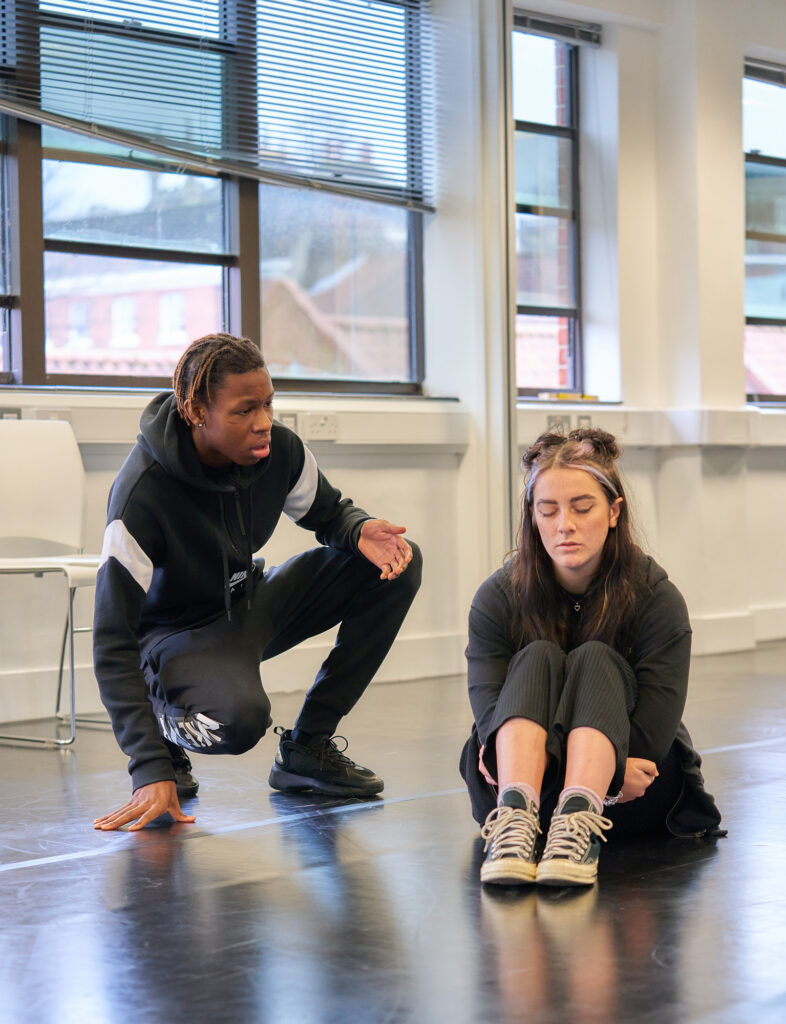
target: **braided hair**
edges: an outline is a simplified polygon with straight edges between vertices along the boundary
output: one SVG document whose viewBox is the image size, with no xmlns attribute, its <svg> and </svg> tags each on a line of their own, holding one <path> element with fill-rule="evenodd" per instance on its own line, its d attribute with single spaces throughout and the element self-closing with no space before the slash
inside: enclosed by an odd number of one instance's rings
<svg viewBox="0 0 786 1024">
<path fill-rule="evenodd" d="M 193 407 L 195 401 L 208 407 L 229 374 L 241 374 L 266 367 L 258 346 L 249 339 L 224 333 L 216 333 L 204 336 L 192 342 L 183 353 L 174 371 L 173 386 L 179 414 L 187 424 L 192 425 L 187 412 L 187 404 Z"/>
<path fill-rule="evenodd" d="M 616 526 L 610 529 L 605 541 L 598 570 L 582 603 L 582 613 L 578 641 L 599 640 L 619 650 L 632 625 L 634 610 L 643 585 L 640 567 L 640 550 L 633 541 L 629 509 L 616 463 L 621 453 L 614 436 L 598 428 L 580 428 L 567 434 L 551 431 L 539 436 L 521 457 L 525 480 L 520 523 L 516 540 L 516 548 L 506 563 L 512 603 L 515 640 L 521 646 L 536 639 L 548 639 L 564 647 L 567 640 L 569 606 L 556 578 L 552 562 L 542 543 L 533 515 L 533 489 L 539 475 L 552 467 L 586 470 L 599 484 L 610 505 L 618 498 L 622 498 Z"/>
</svg>

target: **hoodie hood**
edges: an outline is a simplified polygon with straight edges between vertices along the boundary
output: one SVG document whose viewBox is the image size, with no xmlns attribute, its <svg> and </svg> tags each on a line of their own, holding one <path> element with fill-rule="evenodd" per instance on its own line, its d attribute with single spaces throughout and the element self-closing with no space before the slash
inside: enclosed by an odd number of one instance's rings
<svg viewBox="0 0 786 1024">
<path fill-rule="evenodd" d="M 251 484 L 266 471 L 269 459 L 250 467 L 242 467 L 232 464 L 224 470 L 211 471 L 201 463 L 189 429 L 180 417 L 174 393 L 165 392 L 158 395 L 144 410 L 140 422 L 139 444 L 174 478 L 201 490 L 215 493 L 222 530 L 221 554 L 223 573 L 224 604 L 227 618 L 231 620 L 231 587 L 228 564 L 228 547 L 230 540 L 224 504 L 225 495 L 232 492 L 235 497 L 235 513 L 242 538 L 243 550 L 246 568 L 245 589 L 247 603 L 250 608 L 254 569 L 252 543 L 253 503 Z M 245 500 L 241 499 L 241 491 L 246 493 Z"/>
<path fill-rule="evenodd" d="M 263 459 L 253 466 L 243 467 L 232 464 L 223 471 L 211 471 L 201 463 L 188 426 L 181 419 L 173 391 L 159 393 L 142 412 L 138 441 L 142 448 L 154 458 L 168 474 L 181 481 L 205 491 L 224 492 L 246 489 L 268 470 L 269 459 Z"/>
<path fill-rule="evenodd" d="M 647 585 L 651 590 L 659 583 L 669 578 L 667 572 L 650 556 L 642 553 L 642 574 Z"/>
</svg>

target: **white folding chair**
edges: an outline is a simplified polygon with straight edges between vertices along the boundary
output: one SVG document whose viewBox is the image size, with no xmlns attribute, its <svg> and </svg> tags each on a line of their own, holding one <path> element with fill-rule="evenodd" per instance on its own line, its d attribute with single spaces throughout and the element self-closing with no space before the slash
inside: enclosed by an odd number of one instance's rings
<svg viewBox="0 0 786 1024">
<path fill-rule="evenodd" d="M 68 422 L 51 420 L 0 420 L 0 575 L 32 575 L 38 578 L 51 573 L 63 573 L 67 586 L 66 619 L 61 652 L 54 718 L 70 722 L 70 736 L 63 738 L 0 733 L 0 740 L 61 747 L 73 744 L 76 735 L 74 642 L 76 633 L 91 632 L 91 626 L 77 627 L 74 622 L 74 596 L 77 589 L 95 585 L 100 555 L 83 555 L 83 519 L 85 495 L 85 474 L 80 454 L 72 428 Z M 70 707 L 68 715 L 62 715 L 61 703 L 66 641 L 68 641 L 70 677 Z"/>
</svg>

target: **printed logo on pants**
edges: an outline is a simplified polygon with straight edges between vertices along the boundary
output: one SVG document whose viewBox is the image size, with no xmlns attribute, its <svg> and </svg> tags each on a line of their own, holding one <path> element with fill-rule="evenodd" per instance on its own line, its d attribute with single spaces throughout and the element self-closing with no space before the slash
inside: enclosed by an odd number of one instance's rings
<svg viewBox="0 0 786 1024">
<path fill-rule="evenodd" d="M 164 738 L 177 745 L 198 751 L 202 749 L 216 745 L 223 741 L 222 724 L 202 713 L 188 713 L 180 718 L 176 718 L 170 715 L 162 714 L 158 716 L 161 729 Z"/>
</svg>

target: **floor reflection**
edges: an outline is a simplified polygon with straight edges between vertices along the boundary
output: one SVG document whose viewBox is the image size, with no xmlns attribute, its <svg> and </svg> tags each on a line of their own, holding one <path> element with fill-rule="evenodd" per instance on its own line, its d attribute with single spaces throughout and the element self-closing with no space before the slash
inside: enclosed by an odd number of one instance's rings
<svg viewBox="0 0 786 1024">
<path fill-rule="evenodd" d="M 344 1020 L 396 1019 L 398 992 L 383 983 L 384 976 L 404 970 L 396 918 L 374 858 L 346 834 L 352 817 L 317 811 L 305 818 L 297 801 L 270 799 L 281 816 L 281 828 L 265 836 L 260 850 L 259 838 L 194 836 L 185 825 L 139 832 L 119 872 L 107 877 L 99 975 L 121 1005 L 144 989 L 146 1002 L 156 1008 L 157 1020 L 180 1020 L 185 1005 L 196 1019 L 215 1019 L 215 1007 L 222 1007 L 223 1019 L 328 1020 L 339 1006 Z M 364 807 L 364 827 L 381 808 Z"/>
<path fill-rule="evenodd" d="M 266 784 L 275 736 L 239 758 L 196 758 L 201 783 L 195 823 L 108 834 L 92 830 L 93 817 L 116 805 L 128 786 L 123 758 L 107 730 L 83 729 L 68 754 L 0 748 L 0 1024 L 190 1024 L 209 1020 L 210 1024 L 464 1024 L 593 1022 L 767 1024 L 786 1020 L 786 876 L 779 868 L 786 838 L 781 792 L 786 766 L 786 713 L 783 709 L 785 643 L 776 650 L 696 661 L 688 717 L 729 836 L 715 843 L 687 840 L 608 844 L 602 852 L 598 885 L 589 891 L 481 889 L 478 876 L 483 850 L 455 764 L 469 726 L 464 679 L 452 678 L 372 687 L 351 717 L 352 754 L 382 773 L 387 785 L 381 799 L 364 802 L 271 793 Z M 280 720 L 293 720 L 302 698 L 295 694 L 276 697 Z"/>
<path fill-rule="evenodd" d="M 683 985 L 681 969 L 691 961 L 683 942 L 685 929 L 690 927 L 690 909 L 702 875 L 714 855 L 714 846 L 676 840 L 640 844 L 643 863 L 636 871 L 636 856 L 628 849 L 618 858 L 628 875 L 617 873 L 615 879 L 586 888 L 547 889 L 543 887 L 481 887 L 477 912 L 489 962 L 487 987 L 498 994 L 497 1018 L 506 1022 L 579 1020 L 589 1022 L 682 1018 Z M 479 840 L 473 852 L 472 871 L 479 870 L 484 850 Z M 665 871 L 649 873 L 646 864 L 660 864 Z"/>
</svg>

